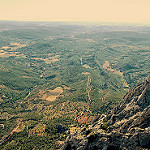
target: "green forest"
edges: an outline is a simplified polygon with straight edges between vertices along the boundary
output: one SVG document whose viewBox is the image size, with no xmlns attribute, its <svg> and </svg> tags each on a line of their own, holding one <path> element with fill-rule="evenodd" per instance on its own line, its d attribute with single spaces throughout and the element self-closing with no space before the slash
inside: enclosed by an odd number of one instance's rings
<svg viewBox="0 0 150 150">
<path fill-rule="evenodd" d="M 5 150 L 36 150 L 59 149 L 61 144 L 65 141 L 66 137 L 81 128 L 93 122 L 96 117 L 101 114 L 112 108 L 121 101 L 122 97 L 134 86 L 142 82 L 150 73 L 150 27 L 138 26 L 135 27 L 131 26 L 87 26 L 45 22 L 46 23 L 20 22 L 21 23 L 1 21 L 0 24 L 0 149 Z"/>
</svg>

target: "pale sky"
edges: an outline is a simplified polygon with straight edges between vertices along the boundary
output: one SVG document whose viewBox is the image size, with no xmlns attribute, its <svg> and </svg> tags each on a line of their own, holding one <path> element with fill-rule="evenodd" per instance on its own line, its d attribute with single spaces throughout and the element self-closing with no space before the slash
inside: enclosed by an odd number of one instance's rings
<svg viewBox="0 0 150 150">
<path fill-rule="evenodd" d="M 0 20 L 8 20 L 31 21 L 93 21 L 114 22 L 119 22 L 142 23 L 146 23 L 150 24 L 150 0 L 0 0 Z"/>
</svg>

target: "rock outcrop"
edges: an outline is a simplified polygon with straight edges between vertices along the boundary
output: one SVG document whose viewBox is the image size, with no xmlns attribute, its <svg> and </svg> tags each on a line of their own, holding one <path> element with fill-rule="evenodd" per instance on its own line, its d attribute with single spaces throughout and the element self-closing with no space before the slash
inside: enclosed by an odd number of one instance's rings
<svg viewBox="0 0 150 150">
<path fill-rule="evenodd" d="M 65 143 L 62 147 L 61 150 L 139 150 L 146 149 L 144 150 L 150 149 L 150 76 L 148 76 L 144 82 L 138 85 L 127 93 L 123 98 L 119 105 L 114 108 L 114 109 L 109 111 L 106 115 L 102 115 L 93 122 L 93 124 L 86 128 L 83 128 L 77 132 L 67 138 Z"/>
</svg>

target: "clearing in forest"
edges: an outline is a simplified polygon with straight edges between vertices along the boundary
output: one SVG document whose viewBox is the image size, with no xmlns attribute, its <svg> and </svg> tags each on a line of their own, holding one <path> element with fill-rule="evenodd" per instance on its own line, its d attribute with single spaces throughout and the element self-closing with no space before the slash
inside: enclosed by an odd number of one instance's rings
<svg viewBox="0 0 150 150">
<path fill-rule="evenodd" d="M 43 95 L 42 99 L 46 99 L 48 101 L 55 101 L 57 97 L 59 97 L 62 92 L 63 94 L 63 88 L 61 87 L 57 87 L 53 90 L 48 90 L 48 92 L 47 93 Z"/>
</svg>

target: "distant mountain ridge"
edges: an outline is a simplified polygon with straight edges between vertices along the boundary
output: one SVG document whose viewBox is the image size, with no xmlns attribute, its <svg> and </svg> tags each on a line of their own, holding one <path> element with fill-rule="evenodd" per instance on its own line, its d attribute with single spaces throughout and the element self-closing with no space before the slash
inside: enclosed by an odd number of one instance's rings
<svg viewBox="0 0 150 150">
<path fill-rule="evenodd" d="M 67 138 L 65 143 L 62 147 L 61 150 L 139 150 L 146 149 L 144 150 L 150 149 L 150 75 L 149 75 L 144 82 L 138 85 L 129 91 L 123 98 L 119 105 L 118 105 L 113 109 L 108 112 L 107 115 L 102 115 L 97 118 L 93 123 L 93 124 L 86 128 L 83 128 L 77 132 Z"/>
</svg>

